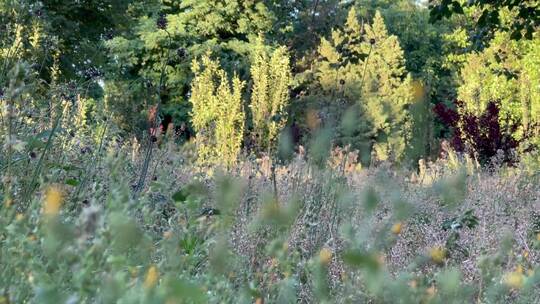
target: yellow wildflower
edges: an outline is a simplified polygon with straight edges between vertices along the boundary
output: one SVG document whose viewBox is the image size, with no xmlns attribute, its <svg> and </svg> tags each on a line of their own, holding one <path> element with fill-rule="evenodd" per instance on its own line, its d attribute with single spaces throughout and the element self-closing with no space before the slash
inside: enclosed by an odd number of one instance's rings
<svg viewBox="0 0 540 304">
<path fill-rule="evenodd" d="M 432 260 L 433 261 L 438 264 L 439 264 L 443 263 L 445 258 L 446 258 L 446 253 L 445 249 L 440 246 L 435 246 L 437 247 L 434 247 L 429 250 L 429 254 Z"/>
<path fill-rule="evenodd" d="M 58 187 L 52 186 L 46 191 L 44 202 L 43 211 L 45 215 L 53 216 L 58 214 L 59 211 L 63 200 L 63 193 Z"/>
<path fill-rule="evenodd" d="M 391 232 L 396 235 L 400 234 L 402 230 L 403 224 L 402 222 L 398 222 L 394 224 L 391 229 Z"/>
<path fill-rule="evenodd" d="M 156 286 L 157 283 L 159 278 L 159 273 L 157 267 L 154 265 L 148 269 L 144 283 L 144 287 L 147 289 L 150 289 Z"/>
<path fill-rule="evenodd" d="M 22 221 L 24 218 L 24 214 L 20 213 L 18 213 L 15 218 L 17 222 L 18 221 Z"/>
<path fill-rule="evenodd" d="M 509 287 L 514 289 L 518 289 L 522 287 L 524 283 L 524 278 L 523 274 L 517 271 L 516 271 L 508 273 L 503 276 L 503 283 Z"/>
<path fill-rule="evenodd" d="M 330 263 L 332 259 L 332 254 L 331 250 L 325 247 L 319 253 L 319 258 L 322 264 L 326 265 L 330 264 Z"/>
<path fill-rule="evenodd" d="M 537 233 L 536 236 L 537 241 L 540 241 L 540 233 Z"/>
</svg>

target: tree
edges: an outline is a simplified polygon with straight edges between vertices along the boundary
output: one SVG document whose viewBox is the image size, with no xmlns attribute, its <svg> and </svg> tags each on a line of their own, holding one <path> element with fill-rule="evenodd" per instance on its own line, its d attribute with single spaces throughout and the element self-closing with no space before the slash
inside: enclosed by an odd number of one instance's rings
<svg viewBox="0 0 540 304">
<path fill-rule="evenodd" d="M 496 31 L 506 31 L 511 33 L 510 38 L 516 40 L 523 38 L 530 40 L 533 39 L 533 35 L 540 27 L 540 6 L 537 0 L 494 0 L 490 1 L 480 0 L 471 0 L 463 2 L 448 0 L 430 0 L 430 18 L 432 22 L 452 16 L 454 14 L 465 14 L 467 9 L 475 9 L 479 11 L 476 15 L 476 28 L 484 32 L 480 38 L 488 34 L 492 34 Z M 502 23 L 500 13 L 508 10 L 513 17 L 513 21 L 509 24 Z"/>
<path fill-rule="evenodd" d="M 405 156 L 406 144 L 410 136 L 410 116 L 408 108 L 412 101 L 411 79 L 406 70 L 403 50 L 400 47 L 397 37 L 389 34 L 380 11 L 376 12 L 371 25 L 358 21 L 354 7 L 349 12 L 348 17 L 343 29 L 334 29 L 329 40 L 323 38 L 318 50 L 321 60 L 314 66 L 315 83 L 322 94 L 328 96 L 335 103 L 356 103 L 346 115 L 342 125 L 342 143 L 352 145 L 370 154 L 374 152 L 379 159 L 388 159 L 401 160 Z M 364 162 L 369 161 L 369 157 L 364 157 Z"/>
<path fill-rule="evenodd" d="M 287 120 L 287 109 L 289 102 L 289 87 L 292 81 L 288 54 L 284 47 L 278 47 L 270 55 L 263 42 L 263 38 L 259 37 L 258 41 L 252 56 L 251 71 L 251 75 L 253 82 L 250 105 L 252 116 L 254 137 L 258 147 L 260 150 L 270 152 L 275 148 L 275 142 L 279 133 L 285 125 Z"/>
<path fill-rule="evenodd" d="M 366 38 L 363 44 L 364 49 L 369 49 L 368 54 L 372 53 L 366 59 L 366 80 L 363 84 L 361 102 L 374 127 L 377 132 L 376 141 L 374 148 L 379 159 L 403 159 L 406 149 L 407 143 L 410 138 L 411 124 L 408 108 L 412 102 L 412 93 L 411 78 L 405 68 L 404 54 L 401 48 L 397 37 L 388 34 L 382 15 L 377 10 L 372 25 L 366 25 Z"/>
<path fill-rule="evenodd" d="M 315 50 L 319 41 L 319 37 L 326 35 L 330 30 L 343 22 L 347 15 L 348 8 L 352 7 L 352 1 L 334 0 L 294 0 L 290 1 L 276 0 L 266 0 L 268 7 L 276 16 L 274 30 L 278 35 L 273 35 L 273 40 L 280 44 L 289 46 L 293 58 L 298 59 L 297 66 L 303 68 L 303 62 L 298 60 L 305 56 L 311 61 Z"/>
<path fill-rule="evenodd" d="M 499 115 L 500 123 L 506 133 L 511 134 L 515 140 L 521 141 L 527 137 L 538 143 L 540 120 L 540 89 L 537 85 L 540 81 L 538 70 L 538 63 L 540 63 L 540 50 L 538 46 L 540 39 L 516 41 L 509 39 L 509 32 L 497 32 L 489 47 L 478 53 L 468 54 L 466 63 L 461 70 L 461 83 L 458 89 L 458 98 L 463 101 L 463 110 L 474 115 L 479 115 L 492 102 L 496 102 L 500 110 Z"/>
<path fill-rule="evenodd" d="M 242 110 L 242 90 L 244 83 L 235 75 L 231 83 L 225 71 L 221 69 L 219 61 L 211 59 L 209 53 L 202 57 L 201 61 L 194 60 L 192 66 L 194 77 L 191 87 L 190 101 L 192 108 L 191 116 L 194 129 L 197 133 L 195 140 L 198 153 L 198 162 L 203 165 L 216 164 L 225 166 L 229 168 L 235 164 L 241 148 L 244 126 L 244 114 Z"/>
<path fill-rule="evenodd" d="M 128 91 L 131 102 L 140 105 L 144 104 L 147 93 L 143 92 L 148 85 L 157 87 L 163 77 L 162 86 L 159 90 L 163 104 L 163 116 L 178 124 L 182 122 L 187 123 L 189 119 L 185 114 L 189 112 L 189 103 L 185 103 L 193 76 L 190 61 L 203 55 L 210 50 L 220 61 L 223 68 L 228 72 L 237 71 L 240 78 L 245 78 L 249 73 L 249 52 L 259 32 L 272 32 L 274 17 L 262 1 L 225 0 L 221 1 L 203 0 L 171 1 L 154 1 L 150 2 L 139 12 L 132 15 L 134 26 L 107 43 L 111 54 L 110 61 L 111 67 L 110 82 L 129 82 Z M 125 88 L 121 93 L 126 94 Z M 144 110 L 139 106 L 139 111 Z"/>
</svg>

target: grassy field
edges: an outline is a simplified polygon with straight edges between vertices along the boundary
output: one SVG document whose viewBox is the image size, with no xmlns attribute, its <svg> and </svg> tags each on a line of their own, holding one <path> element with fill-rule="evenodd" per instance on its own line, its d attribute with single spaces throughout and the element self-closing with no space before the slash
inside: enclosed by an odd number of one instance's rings
<svg viewBox="0 0 540 304">
<path fill-rule="evenodd" d="M 421 162 L 419 170 L 408 171 L 385 163 L 364 169 L 357 162 L 357 155 L 344 149 L 335 149 L 322 164 L 301 149 L 285 165 L 274 164 L 270 158 L 246 159 L 226 173 L 218 168 L 203 168 L 192 165 L 190 149 L 181 148 L 165 136 L 154 142 L 118 141 L 107 128 L 70 135 L 69 119 L 61 119 L 55 134 L 42 137 L 43 153 L 24 155 L 14 149 L 13 160 L 2 174 L 17 197 L 3 197 L 0 220 L 1 303 L 35 302 L 40 303 L 253 303 L 465 303 L 532 303 L 540 300 L 537 289 L 540 233 L 540 187 L 538 169 L 525 160 L 511 167 L 496 164 L 480 169 L 474 160 L 448 151 L 436 162 Z M 146 165 L 149 174 L 141 180 L 140 173 Z M 39 169 L 42 177 L 38 184 L 33 179 Z M 148 152 L 154 157 L 146 164 Z"/>
</svg>

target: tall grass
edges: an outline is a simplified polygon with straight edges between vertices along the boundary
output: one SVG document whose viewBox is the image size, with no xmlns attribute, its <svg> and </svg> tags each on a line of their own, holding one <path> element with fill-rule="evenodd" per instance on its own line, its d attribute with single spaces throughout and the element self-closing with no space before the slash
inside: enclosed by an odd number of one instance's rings
<svg viewBox="0 0 540 304">
<path fill-rule="evenodd" d="M 74 127 L 73 122 L 82 119 L 76 105 L 83 100 L 61 84 L 47 95 L 55 107 L 44 110 L 42 101 L 33 99 L 24 75 L 15 74 L 14 82 L 2 99 L 2 139 L 0 163 L 2 179 L 0 214 L 0 303 L 373 303 L 532 303 L 540 301 L 538 290 L 540 247 L 540 187 L 537 161 L 532 154 L 514 167 L 480 168 L 471 158 L 450 151 L 434 163 L 422 163 L 419 172 L 396 168 L 387 163 L 371 168 L 361 168 L 356 154 L 345 149 L 331 149 L 326 143 L 315 144 L 305 153 L 296 154 L 284 164 L 269 158 L 255 160 L 247 158 L 227 172 L 196 167 L 192 157 L 169 136 L 163 135 L 150 144 L 155 153 L 149 158 L 136 147 L 135 140 L 121 139 L 105 114 L 98 110 L 87 114 L 94 117 L 94 125 Z"/>
</svg>

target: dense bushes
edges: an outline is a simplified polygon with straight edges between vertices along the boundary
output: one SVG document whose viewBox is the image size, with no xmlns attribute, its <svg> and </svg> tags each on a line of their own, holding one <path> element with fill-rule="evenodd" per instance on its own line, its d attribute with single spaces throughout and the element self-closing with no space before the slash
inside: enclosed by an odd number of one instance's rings
<svg viewBox="0 0 540 304">
<path fill-rule="evenodd" d="M 434 111 L 442 122 L 451 128 L 452 134 L 450 141 L 451 145 L 456 151 L 469 153 L 472 157 L 478 157 L 481 162 L 485 163 L 496 156 L 506 162 L 511 162 L 516 160 L 515 150 L 518 146 L 519 142 L 513 138 L 512 133 L 513 129 L 503 129 L 500 124 L 499 107 L 497 103 L 493 102 L 488 103 L 484 112 L 477 116 L 465 110 L 463 102 L 457 101 L 455 103 L 456 110 L 448 107 L 441 103 L 434 106 Z"/>
<path fill-rule="evenodd" d="M 243 93 L 244 84 L 235 73 L 230 87 L 229 78 L 225 71 L 221 69 L 219 62 L 211 59 L 209 54 L 203 56 L 201 64 L 195 59 L 192 68 L 195 75 L 191 85 L 190 100 L 192 107 L 192 123 L 197 134 L 196 139 L 199 163 L 221 164 L 231 167 L 237 160 L 243 143 L 252 152 L 264 152 L 268 154 L 273 154 L 277 147 L 278 136 L 287 122 L 287 109 L 289 101 L 289 88 L 291 81 L 289 59 L 286 50 L 282 47 L 275 49 L 270 57 L 261 35 L 258 39 L 257 47 L 252 56 L 251 76 L 253 82 L 248 106 L 250 115 L 245 115 Z M 244 139 L 244 125 L 250 126 L 250 135 Z"/>
</svg>

